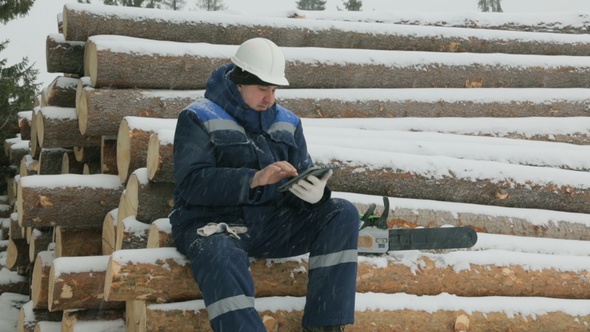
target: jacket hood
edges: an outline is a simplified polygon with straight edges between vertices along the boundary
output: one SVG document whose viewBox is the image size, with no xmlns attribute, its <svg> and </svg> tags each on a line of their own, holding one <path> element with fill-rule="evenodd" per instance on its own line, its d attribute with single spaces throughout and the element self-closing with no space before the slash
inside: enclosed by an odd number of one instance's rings
<svg viewBox="0 0 590 332">
<path fill-rule="evenodd" d="M 205 93 L 205 97 L 220 106 L 236 120 L 241 125 L 248 130 L 258 132 L 267 132 L 277 114 L 276 103 L 265 111 L 257 111 L 252 109 L 246 104 L 237 88 L 236 84 L 229 79 L 229 74 L 235 66 L 234 64 L 226 64 L 214 70 L 208 79 Z"/>
</svg>

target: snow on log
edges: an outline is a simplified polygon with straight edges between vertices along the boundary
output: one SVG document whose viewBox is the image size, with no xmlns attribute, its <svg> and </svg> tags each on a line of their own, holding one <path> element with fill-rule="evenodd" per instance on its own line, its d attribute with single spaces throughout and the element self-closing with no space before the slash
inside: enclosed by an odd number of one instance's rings
<svg viewBox="0 0 590 332">
<path fill-rule="evenodd" d="M 117 208 L 110 211 L 105 215 L 103 223 L 102 232 L 102 255 L 111 255 L 115 251 L 116 239 L 116 232 L 118 208 Z"/>
<path fill-rule="evenodd" d="M 11 214 L 10 218 L 10 222 L 9 237 L 14 240 L 25 239 L 25 235 L 24 228 L 19 225 L 18 218 L 19 213 L 15 212 Z"/>
<path fill-rule="evenodd" d="M 162 129 L 152 134 L 148 142 L 146 167 L 149 180 L 153 182 L 164 183 L 168 182 L 173 183 L 174 181 L 173 173 L 174 169 L 173 162 L 173 143 L 175 130 L 171 129 Z"/>
<path fill-rule="evenodd" d="M 62 175 L 40 175 L 21 178 L 18 190 L 17 207 L 19 224 L 23 227 L 71 226 L 75 227 L 90 226 L 98 226 L 102 225 L 104 217 L 109 211 L 116 207 L 123 188 L 117 176 L 100 174 L 88 175 L 64 174 Z"/>
<path fill-rule="evenodd" d="M 9 204 L 0 204 L 0 218 L 5 219 L 5 218 L 9 218 L 10 216 L 13 212 L 14 208 Z"/>
<path fill-rule="evenodd" d="M 172 234 L 171 226 L 169 218 L 161 218 L 156 220 L 150 225 L 150 229 L 148 235 L 147 248 L 175 247 L 175 246 Z"/>
<path fill-rule="evenodd" d="M 84 72 L 84 64 L 83 66 L 85 42 L 83 41 L 66 41 L 63 34 L 50 33 L 46 39 L 46 54 L 47 72 L 52 73 L 65 73 L 79 76 L 83 76 Z"/>
<path fill-rule="evenodd" d="M 150 225 L 146 223 L 139 221 L 133 216 L 129 216 L 117 223 L 116 234 L 115 251 L 123 249 L 139 249 L 146 248 Z"/>
<path fill-rule="evenodd" d="M 32 307 L 35 309 L 48 309 L 48 292 L 50 271 L 52 263 L 55 258 L 55 252 L 46 250 L 38 253 L 35 260 L 31 279 L 31 293 Z"/>
<path fill-rule="evenodd" d="M 21 306 L 19 310 L 17 325 L 17 332 L 31 332 L 35 331 L 36 325 L 40 322 L 60 322 L 62 318 L 62 312 L 50 312 L 44 309 L 34 309 L 32 302 L 32 299 Z"/>
<path fill-rule="evenodd" d="M 82 134 L 91 136 L 110 135 L 117 135 L 120 123 L 124 116 L 130 116 L 160 118 L 177 118 L 179 113 L 188 105 L 198 98 L 204 95 L 204 90 L 173 91 L 128 89 L 110 89 L 106 88 L 98 89 L 78 85 L 79 97 L 76 107 L 79 129 Z"/>
<path fill-rule="evenodd" d="M 0 266 L 0 294 L 9 293 L 19 294 L 23 294 L 28 296 L 29 292 L 29 281 L 27 276 L 20 275 L 15 271 L 10 271 L 9 268 Z"/>
<path fill-rule="evenodd" d="M 122 35 L 159 40 L 168 40 L 180 42 L 199 42 L 233 44 L 238 45 L 249 38 L 263 37 L 275 40 L 279 46 L 345 48 L 416 51 L 433 51 L 487 53 L 508 53 L 570 55 L 584 56 L 590 54 L 590 38 L 585 35 L 561 35 L 557 38 L 550 34 L 533 34 L 524 32 L 502 31 L 497 30 L 487 31 L 476 29 L 465 30 L 442 27 L 426 27 L 392 24 L 376 24 L 360 22 L 346 22 L 335 20 L 298 20 L 276 17 L 266 17 L 262 20 L 246 15 L 233 15 L 225 13 L 177 13 L 171 15 L 165 11 L 140 9 L 136 11 L 130 9 L 122 10 L 68 4 L 64 8 L 64 35 L 67 40 L 85 40 L 93 35 Z"/>
<path fill-rule="evenodd" d="M 564 256 L 516 252 L 502 250 L 460 251 L 439 254 L 434 254 L 412 251 L 391 253 L 387 256 L 371 257 L 359 256 L 359 269 L 357 277 L 357 292 L 403 293 L 421 295 L 433 295 L 448 293 L 464 296 L 532 296 L 581 299 L 590 297 L 589 281 L 586 277 L 589 271 L 581 266 L 590 266 L 581 263 L 587 260 L 590 265 L 590 258 L 582 256 Z M 105 279 L 105 298 L 111 301 L 139 300 L 169 302 L 200 298 L 200 293 L 194 282 L 189 261 L 174 248 L 157 248 L 115 251 L 111 256 Z M 276 296 L 305 296 L 307 277 L 307 256 L 301 256 L 289 259 L 252 261 L 250 269 L 255 283 L 257 297 Z M 174 279 L 174 288 L 167 284 Z M 149 280 L 145 279 L 146 274 L 153 276 Z"/>
<path fill-rule="evenodd" d="M 111 255 L 106 272 L 104 287 L 105 301 L 127 301 L 139 299 L 149 301 L 157 301 L 161 302 L 178 301 L 193 299 L 199 296 L 200 292 L 193 278 L 188 259 L 173 248 L 159 248 L 155 249 L 137 249 L 116 251 Z M 152 278 L 145 278 L 146 275 L 155 276 Z M 169 276 L 175 276 L 170 280 Z"/>
<path fill-rule="evenodd" d="M 106 174 L 117 175 L 117 135 L 113 136 L 101 136 L 101 173 Z"/>
<path fill-rule="evenodd" d="M 557 57 L 546 55 L 495 54 L 479 54 L 476 58 L 470 53 L 419 52 L 324 48 L 316 51 L 310 48 L 282 47 L 286 60 L 286 72 L 291 88 L 451 88 L 479 87 L 488 88 L 590 88 L 588 77 L 590 61 L 587 57 Z M 104 87 L 184 90 L 204 89 L 210 72 L 226 62 L 236 51 L 238 45 L 221 45 L 202 43 L 185 43 L 149 40 L 122 36 L 91 36 L 86 43 L 85 64 L 85 75 L 90 77 L 93 88 Z"/>
<path fill-rule="evenodd" d="M 125 305 L 121 302 L 105 301 L 103 294 L 105 273 L 109 260 L 109 256 L 81 256 L 79 257 L 62 257 L 54 259 L 50 272 L 49 277 L 48 307 L 49 311 L 57 311 L 69 309 L 119 309 Z"/>
<path fill-rule="evenodd" d="M 39 321 L 35 327 L 34 332 L 61 332 L 61 328 L 62 324 L 61 322 L 57 322 Z"/>
<path fill-rule="evenodd" d="M 55 226 L 55 253 L 56 257 L 88 256 L 102 255 L 102 241 L 101 237 L 102 231 L 102 226 L 84 227 L 69 227 Z"/>
<path fill-rule="evenodd" d="M 357 128 L 335 127 L 328 127 L 330 122 L 325 119 L 321 121 L 311 122 L 312 126 L 305 126 L 307 142 L 310 146 L 321 145 L 323 149 L 327 146 L 343 147 L 361 149 L 369 149 L 377 153 L 383 151 L 409 153 L 419 155 L 442 155 L 453 158 L 479 160 L 522 165 L 550 167 L 581 171 L 590 170 L 590 148 L 586 146 L 567 144 L 557 144 L 553 142 L 506 139 L 495 137 L 467 137 L 463 135 L 440 133 L 391 130 L 383 128 L 371 130 Z M 152 135 L 148 143 L 147 162 L 148 173 L 151 181 L 160 182 L 173 182 L 173 148 L 174 130 L 161 130 Z M 496 149 L 488 149 L 489 146 L 499 147 Z M 382 122 L 394 122 L 381 119 Z M 524 134 L 526 127 L 521 129 Z"/>
<path fill-rule="evenodd" d="M 40 165 L 38 160 L 33 159 L 31 155 L 27 154 L 27 155 L 23 156 L 19 168 L 19 173 L 20 177 L 24 177 L 25 176 L 38 174 L 39 172 Z"/>
<path fill-rule="evenodd" d="M 120 202 L 119 211 L 130 211 L 130 214 L 135 216 L 137 220 L 148 224 L 157 219 L 167 217 L 173 206 L 173 197 L 174 183 L 170 182 L 152 182 L 148 177 L 148 171 L 146 167 L 142 167 L 135 170 L 130 176 L 126 185 L 125 194 L 126 199 L 122 203 L 126 206 L 122 208 Z"/>
<path fill-rule="evenodd" d="M 82 135 L 79 130 L 75 107 L 66 108 L 62 107 L 47 106 L 42 108 L 39 114 L 39 119 L 37 119 L 37 132 L 38 142 L 41 147 L 48 148 L 67 147 L 100 146 L 100 136 L 90 136 Z"/>
<path fill-rule="evenodd" d="M 130 116 L 125 116 L 120 124 L 117 137 L 117 167 L 118 173 L 121 183 L 126 183 L 131 173 L 137 169 L 146 167 L 148 142 L 149 142 L 150 135 L 161 129 L 175 129 L 176 125 L 176 119 L 171 119 L 149 118 Z"/>
<path fill-rule="evenodd" d="M 374 131 L 392 130 L 397 131 L 424 132 L 431 132 L 475 136 L 487 136 L 499 138 L 509 138 L 523 140 L 531 140 L 546 141 L 584 145 L 590 145 L 590 117 L 556 117 L 490 118 L 407 118 L 364 118 L 362 122 L 357 119 L 320 119 L 302 118 L 303 128 L 316 127 L 327 127 L 359 129 Z M 516 144 L 520 141 L 512 141 Z"/>
<path fill-rule="evenodd" d="M 61 332 L 89 331 L 94 332 L 117 332 L 122 326 L 124 329 L 125 313 L 123 310 L 115 310 L 89 309 L 87 310 L 64 310 L 63 314 Z M 96 330 L 99 325 L 102 330 Z M 86 329 L 93 328 L 90 330 Z"/>
<path fill-rule="evenodd" d="M 73 150 L 58 147 L 54 148 L 39 148 L 38 167 L 38 174 L 47 175 L 51 175 L 62 174 L 62 167 L 63 157 L 64 153 L 70 152 Z"/>
<path fill-rule="evenodd" d="M 539 237 L 548 240 L 547 238 L 564 239 L 585 241 L 590 240 L 590 224 L 587 214 L 555 211 L 543 209 L 526 209 L 510 207 L 490 206 L 463 203 L 392 197 L 388 197 L 391 205 L 388 221 L 389 227 L 439 227 L 447 225 L 462 226 L 468 225 L 483 232 L 517 236 Z M 341 192 L 334 192 L 332 196 L 346 199 L 354 203 L 361 212 L 366 211 L 369 205 L 373 203 L 377 204 L 377 213 L 381 213 L 383 209 L 380 196 L 367 195 Z"/>
<path fill-rule="evenodd" d="M 582 213 L 590 213 L 590 173 L 551 168 L 516 165 L 486 161 L 457 159 L 444 156 L 424 156 L 405 153 L 374 151 L 366 149 L 341 148 L 332 146 L 310 145 L 309 150 L 317 164 L 337 164 L 341 167 L 331 178 L 329 184 L 333 190 L 373 195 L 445 201 L 499 206 L 542 209 Z"/>
<path fill-rule="evenodd" d="M 53 242 L 53 229 L 32 229 L 31 237 L 29 243 L 29 258 L 30 262 L 34 264 L 38 253 L 44 251 L 48 250 L 48 246 Z"/>
<path fill-rule="evenodd" d="M 586 106 L 590 101 L 590 92 L 586 89 L 517 88 L 491 89 L 434 88 L 377 89 L 278 89 L 276 93 L 278 103 L 305 118 L 385 118 L 422 117 L 433 118 L 456 118 L 491 117 L 495 118 L 532 117 L 566 117 L 587 116 L 588 112 Z"/>
<path fill-rule="evenodd" d="M 426 15 L 420 12 L 396 11 L 383 11 L 379 12 L 359 11 L 338 12 L 328 11 L 303 11 L 297 10 L 288 17 L 318 20 L 341 20 L 353 22 L 378 23 L 444 27 L 450 27 L 474 29 L 483 29 L 517 31 L 566 33 L 571 34 L 587 33 L 590 29 L 589 14 L 584 13 L 568 12 L 557 13 L 553 12 L 510 13 L 505 12 L 500 15 L 490 12 L 465 11 L 461 12 L 430 13 Z M 284 12 L 278 16 L 284 17 Z"/>
<path fill-rule="evenodd" d="M 68 108 L 75 107 L 76 97 L 76 91 L 79 79 L 70 77 L 58 76 L 43 90 L 46 94 L 46 106 L 51 106 Z"/>
<path fill-rule="evenodd" d="M 9 164 L 18 167 L 23 157 L 30 154 L 30 148 L 29 146 L 30 142 L 25 140 L 19 140 L 21 139 L 13 140 L 10 139 L 5 141 L 10 141 L 8 147 L 9 152 L 7 153 Z"/>
<path fill-rule="evenodd" d="M 589 300 L 545 299 L 521 297 L 489 298 L 473 298 L 444 294 L 433 296 L 420 296 L 405 294 L 357 293 L 355 311 L 355 324 L 346 326 L 346 330 L 351 332 L 403 330 L 420 331 L 461 331 L 454 328 L 458 321 L 470 323 L 468 331 L 485 332 L 493 330 L 512 331 L 536 331 L 549 330 L 554 331 L 585 330 L 590 322 L 590 310 L 584 306 Z M 135 331 L 155 331 L 166 330 L 173 325 L 179 330 L 210 331 L 207 312 L 203 300 L 192 301 L 158 304 L 135 301 L 127 307 L 128 322 L 134 325 Z M 274 318 L 280 327 L 279 331 L 296 331 L 300 330 L 305 298 L 301 297 L 269 297 L 256 299 L 255 306 L 261 316 L 270 320 Z M 499 304 L 498 306 L 490 305 L 490 302 Z"/>
</svg>

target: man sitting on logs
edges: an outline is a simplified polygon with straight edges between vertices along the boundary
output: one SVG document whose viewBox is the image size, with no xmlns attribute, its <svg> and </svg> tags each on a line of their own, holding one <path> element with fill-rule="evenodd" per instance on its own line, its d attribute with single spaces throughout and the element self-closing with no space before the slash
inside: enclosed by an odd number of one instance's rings
<svg viewBox="0 0 590 332">
<path fill-rule="evenodd" d="M 317 176 L 312 175 L 298 181 L 287 192 L 278 189 L 292 177 L 314 165 L 308 151 L 300 120 L 295 114 L 275 103 L 276 87 L 289 85 L 285 75 L 285 58 L 278 46 L 268 39 L 254 37 L 240 45 L 231 62 L 213 71 L 208 80 L 204 98 L 195 101 L 180 113 L 175 133 L 174 148 L 175 207 L 170 216 L 173 234 L 178 250 L 190 259 L 194 276 L 203 295 L 211 326 L 216 331 L 266 331 L 259 314 L 254 307 L 255 292 L 253 279 L 249 271 L 249 257 L 264 258 L 283 258 L 309 253 L 309 267 L 306 303 L 302 320 L 303 331 L 343 331 L 345 325 L 354 323 L 359 215 L 356 208 L 348 201 L 331 197 L 331 191 L 326 185 L 333 171 Z"/>
</svg>

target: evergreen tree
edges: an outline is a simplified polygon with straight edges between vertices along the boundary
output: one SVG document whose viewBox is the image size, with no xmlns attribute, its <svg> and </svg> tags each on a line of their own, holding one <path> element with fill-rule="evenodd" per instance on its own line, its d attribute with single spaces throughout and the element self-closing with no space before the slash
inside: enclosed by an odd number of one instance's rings
<svg viewBox="0 0 590 332">
<path fill-rule="evenodd" d="M 186 0 L 160 0 L 164 10 L 165 9 L 180 10 L 185 6 L 186 2 Z"/>
<path fill-rule="evenodd" d="M 346 10 L 351 11 L 361 11 L 362 9 L 362 1 L 360 0 L 347 0 L 349 1 L 344 1 L 343 4 Z"/>
<path fill-rule="evenodd" d="M 502 8 L 501 7 L 501 1 L 503 0 L 478 0 L 478 5 L 479 9 L 483 12 L 503 12 Z"/>
<path fill-rule="evenodd" d="M 0 0 L 0 22 L 4 23 L 4 24 L 13 19 L 17 17 L 21 17 L 25 16 L 33 5 L 36 0 Z"/>
<path fill-rule="evenodd" d="M 198 0 L 197 5 L 198 8 L 208 11 L 214 11 L 225 10 L 226 8 L 222 0 Z"/>
<path fill-rule="evenodd" d="M 102 0 L 103 4 L 107 5 L 124 6 L 130 7 L 153 8 L 160 8 L 162 0 Z M 91 0 L 78 0 L 78 2 L 83 3 L 91 3 Z"/>
<path fill-rule="evenodd" d="M 326 0 L 322 1 L 323 0 L 298 0 L 300 1 L 296 1 L 297 7 L 298 9 L 303 10 L 307 10 L 318 11 L 325 10 L 325 8 Z"/>
<path fill-rule="evenodd" d="M 33 109 L 35 97 L 38 93 L 40 84 L 34 83 L 38 75 L 38 71 L 28 64 L 28 59 L 25 57 L 22 62 L 12 66 L 7 66 L 7 59 L 0 60 L 0 141 L 3 142 L 7 139 L 16 137 L 19 132 L 18 121 L 18 113 L 22 111 L 29 111 Z M 5 181 L 9 170 L 8 160 L 0 157 L 0 193 L 6 191 L 6 185 Z M 4 50 L 10 41 L 6 41 L 0 42 L 0 53 Z"/>
</svg>

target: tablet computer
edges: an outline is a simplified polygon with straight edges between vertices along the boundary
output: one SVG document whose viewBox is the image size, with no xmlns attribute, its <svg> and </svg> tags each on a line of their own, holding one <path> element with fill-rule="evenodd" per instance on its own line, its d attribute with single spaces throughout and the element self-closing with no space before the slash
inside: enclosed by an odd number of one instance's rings
<svg viewBox="0 0 590 332">
<path fill-rule="evenodd" d="M 287 182 L 279 187 L 278 190 L 281 192 L 289 191 L 287 190 L 295 183 L 302 179 L 304 179 L 311 175 L 318 177 L 316 178 L 321 178 L 330 170 L 335 170 L 339 168 L 334 166 L 330 166 L 324 167 L 315 166 L 310 168 L 309 168 L 302 172 L 298 175 L 292 178 Z"/>
</svg>

